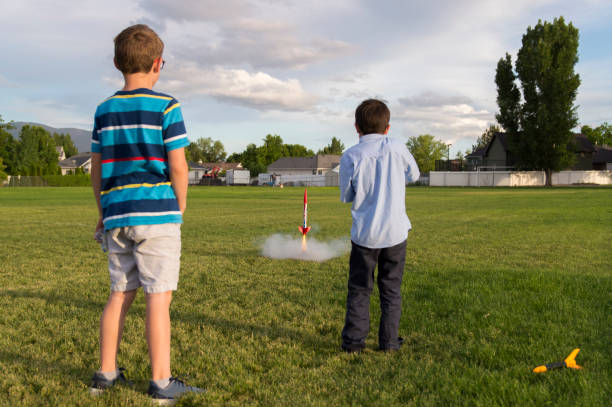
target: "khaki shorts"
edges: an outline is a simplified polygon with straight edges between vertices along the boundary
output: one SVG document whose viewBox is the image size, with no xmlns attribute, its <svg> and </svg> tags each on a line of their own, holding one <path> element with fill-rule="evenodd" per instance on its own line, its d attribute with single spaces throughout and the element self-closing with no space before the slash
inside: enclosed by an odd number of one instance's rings
<svg viewBox="0 0 612 407">
<path fill-rule="evenodd" d="M 181 224 L 175 223 L 165 224 L 130 226 L 112 229 L 105 232 L 104 237 L 108 252 L 108 260 L 112 291 L 130 291 L 142 286 L 145 293 L 157 293 L 176 290 L 179 276 L 181 247 Z"/>
</svg>

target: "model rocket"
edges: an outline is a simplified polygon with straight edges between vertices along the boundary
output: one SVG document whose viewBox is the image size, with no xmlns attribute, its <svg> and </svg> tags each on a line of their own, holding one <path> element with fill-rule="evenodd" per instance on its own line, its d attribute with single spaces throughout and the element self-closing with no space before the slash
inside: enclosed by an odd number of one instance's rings
<svg viewBox="0 0 612 407">
<path fill-rule="evenodd" d="M 575 360 L 576 356 L 580 350 L 579 348 L 575 348 L 570 354 L 564 361 L 558 362 L 553 363 L 539 366 L 532 370 L 535 373 L 541 373 L 553 369 L 566 367 L 567 368 L 577 369 L 581 369 L 581 366 L 577 365 Z"/>
<path fill-rule="evenodd" d="M 304 200 L 303 221 L 303 225 L 299 226 L 299 230 L 302 235 L 302 250 L 304 253 L 307 249 L 306 234 L 310 231 L 311 227 L 307 226 L 307 188 L 305 188 L 304 195 Z"/>
<path fill-rule="evenodd" d="M 303 218 L 303 225 L 298 227 L 301 234 L 304 236 L 310 231 L 311 227 L 307 226 L 307 204 L 308 206 L 307 197 L 307 189 L 305 189 L 304 194 Z"/>
</svg>

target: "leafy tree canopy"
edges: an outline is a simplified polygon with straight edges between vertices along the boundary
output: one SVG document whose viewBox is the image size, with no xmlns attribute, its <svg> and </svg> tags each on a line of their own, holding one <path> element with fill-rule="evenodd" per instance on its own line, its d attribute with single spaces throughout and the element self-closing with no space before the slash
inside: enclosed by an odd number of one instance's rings
<svg viewBox="0 0 612 407">
<path fill-rule="evenodd" d="M 8 131 L 14 127 L 9 123 L 5 123 L 0 114 L 0 159 L 2 160 L 5 167 L 4 171 L 8 174 L 15 174 L 15 166 L 17 158 L 16 156 L 17 142 Z"/>
<path fill-rule="evenodd" d="M 447 154 L 447 145 L 441 141 L 435 139 L 433 135 L 425 134 L 417 137 L 411 136 L 406 144 L 407 147 L 414 157 L 421 173 L 427 173 L 435 169 L 435 161 L 443 159 Z"/>
<path fill-rule="evenodd" d="M 8 178 L 8 174 L 4 171 L 6 168 L 6 167 L 3 163 L 3 161 L 1 157 L 0 158 L 0 180 L 5 180 Z"/>
<path fill-rule="evenodd" d="M 53 175 L 61 173 L 58 166 L 58 158 L 55 141 L 49 133 L 41 127 L 27 125 L 22 127 L 19 140 L 16 151 L 17 153 L 16 170 L 19 175 L 32 175 L 36 176 L 45 175 Z"/>
<path fill-rule="evenodd" d="M 71 138 L 70 134 L 54 133 L 53 136 L 55 143 L 58 147 L 63 147 L 66 158 L 71 157 L 78 154 L 78 150 L 74 144 Z"/>
<path fill-rule="evenodd" d="M 185 148 L 186 159 L 189 161 L 198 162 L 207 162 L 211 163 L 224 161 L 227 155 L 224 146 L 220 140 L 213 140 L 210 138 L 200 138 L 195 142 L 191 142 L 190 145 Z"/>
<path fill-rule="evenodd" d="M 240 162 L 244 168 L 250 169 L 251 175 L 255 176 L 266 171 L 268 165 L 283 157 L 306 157 L 315 155 L 313 151 L 300 144 L 285 144 L 279 135 L 268 134 L 263 140 L 263 144 L 259 147 L 252 143 L 248 145 L 246 149 L 241 153 L 234 153 L 228 157 L 228 162 Z"/>
<path fill-rule="evenodd" d="M 344 144 L 338 139 L 335 137 L 333 137 L 330 144 L 325 147 L 317 152 L 317 154 L 328 154 L 341 155 L 345 148 Z"/>
<path fill-rule="evenodd" d="M 593 144 L 601 146 L 603 145 L 612 146 L 612 126 L 606 122 L 595 128 L 593 128 L 587 125 L 583 125 L 581 128 L 581 133 L 585 135 Z"/>
</svg>

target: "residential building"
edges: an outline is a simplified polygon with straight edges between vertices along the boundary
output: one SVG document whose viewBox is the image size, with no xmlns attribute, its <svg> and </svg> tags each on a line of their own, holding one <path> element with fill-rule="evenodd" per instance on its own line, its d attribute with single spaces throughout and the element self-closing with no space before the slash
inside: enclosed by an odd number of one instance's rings
<svg viewBox="0 0 612 407">
<path fill-rule="evenodd" d="M 515 160 L 508 148 L 507 134 L 500 132 L 494 134 L 487 146 L 475 150 L 466 156 L 467 163 L 469 168 L 488 167 L 514 167 Z M 592 142 L 582 134 L 578 133 L 574 135 L 574 145 L 575 161 L 572 167 L 566 170 L 579 170 L 610 169 L 612 162 L 612 149 L 607 146 L 594 146 Z"/>
<path fill-rule="evenodd" d="M 339 165 L 341 156 L 339 155 L 315 155 L 317 156 L 305 157 L 283 157 L 274 162 L 267 167 L 267 173 L 277 175 L 325 175 Z"/>
<path fill-rule="evenodd" d="M 62 175 L 70 174 L 70 173 L 74 174 L 78 167 L 86 174 L 89 174 L 91 170 L 91 152 L 87 152 L 85 153 L 80 153 L 60 161 L 59 160 L 58 166 L 60 167 Z"/>
</svg>

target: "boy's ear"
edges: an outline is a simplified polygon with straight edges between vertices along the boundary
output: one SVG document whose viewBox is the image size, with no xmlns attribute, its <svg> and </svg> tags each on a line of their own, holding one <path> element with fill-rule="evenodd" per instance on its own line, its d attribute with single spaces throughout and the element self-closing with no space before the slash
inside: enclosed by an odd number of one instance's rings
<svg viewBox="0 0 612 407">
<path fill-rule="evenodd" d="M 113 58 L 114 65 L 116 68 L 116 69 L 120 70 L 120 68 L 119 68 L 117 63 L 116 58 Z"/>
<path fill-rule="evenodd" d="M 388 125 L 384 133 L 382 134 L 387 135 L 390 129 L 390 125 Z"/>
<path fill-rule="evenodd" d="M 160 72 L 161 70 L 161 68 L 163 59 L 160 55 L 160 57 L 155 59 L 153 64 L 152 67 L 152 72 L 156 74 Z"/>
</svg>

